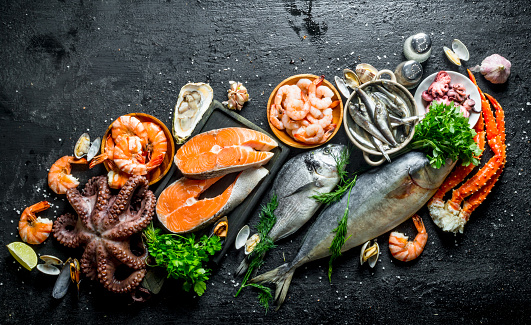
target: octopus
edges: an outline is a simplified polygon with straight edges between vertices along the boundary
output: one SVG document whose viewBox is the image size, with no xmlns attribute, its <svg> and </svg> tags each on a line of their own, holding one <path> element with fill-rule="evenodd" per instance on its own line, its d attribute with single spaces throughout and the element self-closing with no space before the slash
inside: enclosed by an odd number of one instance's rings
<svg viewBox="0 0 531 325">
<path fill-rule="evenodd" d="M 440 71 L 436 76 L 433 82 L 426 91 L 423 92 L 421 96 L 423 100 L 430 104 L 427 105 L 429 106 L 433 100 L 449 105 L 452 100 L 455 104 L 460 106 L 460 110 L 466 118 L 470 115 L 469 111 L 474 110 L 475 102 L 466 92 L 465 86 L 461 84 L 456 84 L 450 85 L 451 79 L 450 75 L 444 71 Z"/>
<path fill-rule="evenodd" d="M 146 259 L 148 252 L 141 239 L 141 231 L 151 223 L 155 208 L 156 199 L 152 191 L 148 190 L 148 180 L 143 176 L 132 176 L 125 184 L 117 195 L 112 195 L 105 176 L 98 176 L 89 180 L 81 193 L 75 188 L 69 189 L 66 194 L 68 200 L 78 215 L 69 213 L 62 215 L 54 222 L 53 231 L 54 237 L 62 244 L 71 248 L 82 246 L 84 250 L 80 263 L 82 272 L 89 278 L 93 280 L 98 279 L 107 290 L 116 293 L 126 293 L 131 292 L 140 284 L 146 273 Z"/>
</svg>

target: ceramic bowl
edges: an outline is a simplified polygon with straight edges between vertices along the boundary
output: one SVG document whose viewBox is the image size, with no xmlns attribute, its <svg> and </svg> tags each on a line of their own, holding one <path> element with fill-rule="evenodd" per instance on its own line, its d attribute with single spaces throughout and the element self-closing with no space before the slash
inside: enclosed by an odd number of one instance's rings
<svg viewBox="0 0 531 325">
<path fill-rule="evenodd" d="M 329 141 L 333 138 L 340 128 L 343 117 L 343 105 L 341 97 L 337 90 L 328 80 L 323 80 L 322 84 L 328 86 L 334 93 L 334 97 L 332 97 L 332 101 L 339 100 L 340 104 L 333 109 L 333 117 L 332 124 L 337 125 L 332 135 L 324 143 L 318 144 L 305 144 L 294 139 L 283 130 L 280 130 L 273 126 L 270 121 L 270 107 L 279 88 L 285 85 L 294 85 L 301 79 L 306 78 L 312 80 L 320 77 L 310 74 L 301 74 L 292 76 L 284 80 L 279 84 L 276 87 L 270 95 L 267 105 L 267 117 L 269 125 L 272 131 L 279 140 L 291 147 L 307 149 L 320 146 Z"/>
<path fill-rule="evenodd" d="M 168 146 L 166 154 L 162 163 L 156 168 L 147 174 L 147 177 L 149 181 L 149 185 L 156 183 L 166 175 L 170 169 L 173 162 L 173 157 L 175 154 L 175 145 L 173 137 L 171 133 L 164 123 L 163 123 L 158 119 L 148 114 L 142 113 L 131 113 L 125 115 L 137 117 L 141 122 L 154 122 L 162 128 L 167 139 L 167 144 Z M 107 136 L 111 133 L 112 123 L 107 129 L 103 138 L 102 137 L 101 152 L 103 153 L 105 149 Z M 111 169 L 108 163 L 105 160 L 104 165 L 108 172 Z"/>
</svg>

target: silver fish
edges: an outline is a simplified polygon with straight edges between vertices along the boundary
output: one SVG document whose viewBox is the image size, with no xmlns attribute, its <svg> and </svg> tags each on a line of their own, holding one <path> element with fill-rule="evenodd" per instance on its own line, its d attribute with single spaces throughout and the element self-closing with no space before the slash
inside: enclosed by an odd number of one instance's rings
<svg viewBox="0 0 531 325">
<path fill-rule="evenodd" d="M 327 193 L 334 189 L 339 181 L 335 158 L 339 156 L 346 146 L 335 144 L 330 144 L 321 148 L 299 154 L 288 161 L 276 176 L 269 196 L 277 195 L 278 206 L 274 213 L 277 220 L 269 234 L 273 241 L 282 239 L 292 234 L 302 227 L 315 213 L 322 204 L 310 197 L 318 192 Z M 236 275 L 242 274 L 247 270 L 249 261 L 245 258 L 236 271 Z"/>
<path fill-rule="evenodd" d="M 430 168 L 429 162 L 425 155 L 419 152 L 410 152 L 397 159 L 392 163 L 375 170 L 367 172 L 359 176 L 351 194 L 348 212 L 347 231 L 346 235 L 348 239 L 342 249 L 342 253 L 367 241 L 383 234 L 397 226 L 409 218 L 421 208 L 431 197 L 442 183 L 455 164 L 449 161 L 439 169 Z M 272 282 L 276 284 L 275 299 L 279 307 L 286 297 L 292 277 L 296 269 L 305 263 L 326 257 L 330 255 L 329 249 L 336 234 L 332 231 L 338 226 L 338 220 L 344 213 L 347 206 L 348 193 L 342 199 L 323 210 L 307 233 L 299 251 L 293 260 L 273 270 L 253 278 L 252 283 Z"/>
<path fill-rule="evenodd" d="M 375 113 L 374 118 L 376 126 L 378 127 L 382 134 L 395 148 L 398 144 L 395 139 L 393 135 L 389 126 L 389 122 L 388 113 L 382 101 L 381 102 L 378 98 L 374 98 L 375 104 Z"/>
<path fill-rule="evenodd" d="M 354 103 L 349 103 L 348 111 L 355 123 L 361 127 L 366 131 L 379 140 L 389 145 L 392 145 L 381 133 L 367 116 L 366 112 L 364 112 L 364 104 L 356 105 L 352 104 Z"/>
</svg>

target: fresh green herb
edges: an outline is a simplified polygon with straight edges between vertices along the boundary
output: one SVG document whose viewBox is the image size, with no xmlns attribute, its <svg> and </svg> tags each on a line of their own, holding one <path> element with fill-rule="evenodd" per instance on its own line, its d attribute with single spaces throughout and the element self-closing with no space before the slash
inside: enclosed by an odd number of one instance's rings
<svg viewBox="0 0 531 325">
<path fill-rule="evenodd" d="M 448 158 L 454 161 L 462 158 L 462 165 L 467 166 L 471 163 L 475 165 L 479 164 L 477 157 L 481 152 L 479 148 L 473 139 L 476 133 L 468 124 L 468 119 L 463 116 L 457 106 L 452 102 L 448 105 L 434 101 L 431 105 L 428 112 L 420 123 L 416 125 L 414 137 L 409 146 L 412 149 L 419 149 L 430 152 L 427 156 L 430 161 L 430 165 L 435 168 L 440 168 Z"/>
<path fill-rule="evenodd" d="M 268 235 L 270 231 L 276 223 L 276 219 L 274 212 L 278 205 L 277 196 L 273 195 L 269 203 L 264 206 L 262 206 L 258 225 L 256 227 L 261 241 L 257 244 L 249 257 L 250 261 L 249 267 L 242 281 L 241 286 L 235 295 L 236 298 L 242 289 L 249 286 L 259 290 L 259 300 L 266 310 L 267 311 L 269 307 L 269 302 L 272 298 L 271 289 L 265 286 L 257 284 L 248 284 L 247 282 L 254 271 L 262 266 L 264 257 L 267 251 L 276 247 L 272 239 Z"/>
<path fill-rule="evenodd" d="M 356 177 L 352 179 L 348 177 L 348 173 L 346 167 L 350 160 L 351 150 L 350 146 L 342 150 L 339 156 L 334 155 L 334 159 L 336 163 L 336 167 L 340 180 L 336 190 L 328 193 L 319 193 L 311 197 L 319 202 L 327 205 L 334 202 L 338 201 L 346 191 L 351 189 L 355 185 Z"/>
<path fill-rule="evenodd" d="M 347 206 L 344 213 L 343 217 L 339 220 L 338 225 L 339 226 L 332 231 L 337 235 L 335 235 L 330 247 L 329 248 L 330 253 L 331 251 L 331 256 L 329 261 L 329 265 L 328 274 L 329 282 L 331 282 L 332 266 L 333 262 L 337 257 L 341 256 L 341 250 L 344 244 L 351 236 L 345 238 L 348 229 L 347 224 L 349 208 L 349 204 L 351 191 L 349 191 L 347 201 Z"/>
<path fill-rule="evenodd" d="M 209 259 L 209 255 L 213 255 L 221 249 L 220 237 L 216 236 L 207 237 L 205 234 L 200 240 L 196 242 L 194 234 L 185 237 L 177 234 L 159 234 L 160 229 L 155 229 L 152 223 L 144 231 L 150 255 L 154 257 L 157 266 L 165 267 L 168 273 L 168 277 L 184 280 L 183 289 L 188 292 L 193 288 L 196 293 L 200 296 L 206 291 L 206 282 L 209 278 L 211 270 L 204 267 L 204 265 Z"/>
</svg>

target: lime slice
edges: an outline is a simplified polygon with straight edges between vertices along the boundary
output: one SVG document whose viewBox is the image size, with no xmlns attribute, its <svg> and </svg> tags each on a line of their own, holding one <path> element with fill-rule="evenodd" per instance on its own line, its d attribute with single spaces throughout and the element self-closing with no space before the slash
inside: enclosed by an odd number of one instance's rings
<svg viewBox="0 0 531 325">
<path fill-rule="evenodd" d="M 37 255 L 33 249 L 28 245 L 22 242 L 14 242 L 7 245 L 9 251 L 18 262 L 28 270 L 31 271 L 37 264 L 38 258 L 37 260 Z"/>
</svg>

